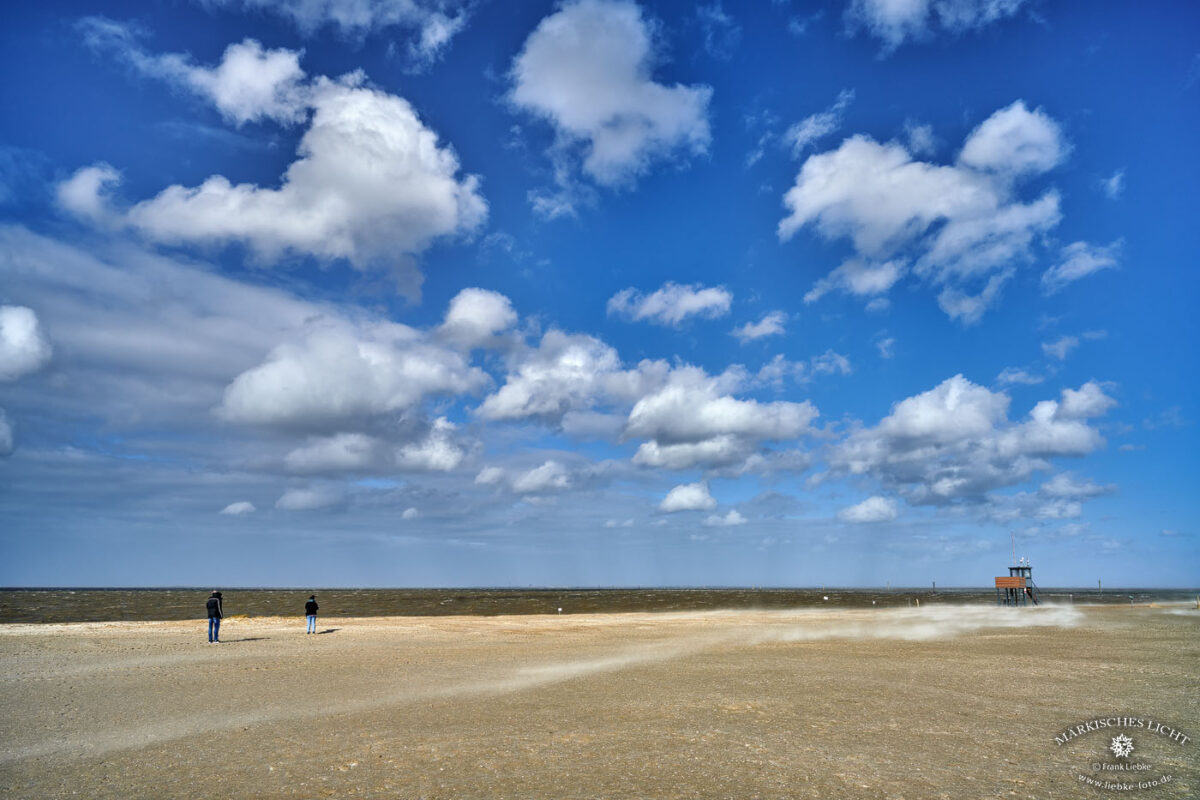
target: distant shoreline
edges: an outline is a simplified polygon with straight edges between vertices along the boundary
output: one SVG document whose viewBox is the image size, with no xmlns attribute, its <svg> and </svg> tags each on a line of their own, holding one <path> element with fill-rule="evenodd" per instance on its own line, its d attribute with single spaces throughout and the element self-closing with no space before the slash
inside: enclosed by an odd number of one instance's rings
<svg viewBox="0 0 1200 800">
<path fill-rule="evenodd" d="M 223 590 L 227 616 L 282 617 L 301 615 L 307 595 L 316 592 L 321 616 L 357 617 L 480 616 L 649 612 L 682 612 L 724 610 L 832 608 L 878 608 L 943 605 L 995 605 L 997 598 L 993 588 L 809 588 L 749 588 L 459 589 L 342 589 L 334 588 L 258 589 L 207 587 L 201 588 L 53 589 L 0 589 L 0 623 L 34 623 L 192 620 L 205 616 L 204 600 L 213 588 Z M 1041 596 L 1048 604 L 1115 605 L 1192 602 L 1200 591 L 1171 589 L 1077 589 L 1041 588 Z"/>
</svg>

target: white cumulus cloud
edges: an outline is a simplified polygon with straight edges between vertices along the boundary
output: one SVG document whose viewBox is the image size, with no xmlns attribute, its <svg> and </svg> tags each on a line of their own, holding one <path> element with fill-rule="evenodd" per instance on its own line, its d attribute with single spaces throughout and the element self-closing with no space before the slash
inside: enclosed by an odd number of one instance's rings
<svg viewBox="0 0 1200 800">
<path fill-rule="evenodd" d="M 659 505 L 660 510 L 668 513 L 693 510 L 710 510 L 716 507 L 716 500 L 711 496 L 707 483 L 703 482 L 679 485 L 671 489 Z"/>
<path fill-rule="evenodd" d="M 509 299 L 501 293 L 478 288 L 465 288 L 452 299 L 438 334 L 461 347 L 470 348 L 484 346 L 494 341 L 496 336 L 516 324 L 518 317 Z"/>
<path fill-rule="evenodd" d="M 43 331 L 37 314 L 29 307 L 10 305 L 0 305 L 0 383 L 13 381 L 42 369 L 51 359 L 53 350 Z"/>
<path fill-rule="evenodd" d="M 706 86 L 666 85 L 653 81 L 652 68 L 658 56 L 653 27 L 636 4 L 622 0 L 580 0 L 566 3 L 539 23 L 512 64 L 512 104 L 551 122 L 563 146 L 582 150 L 582 170 L 598 183 L 611 186 L 629 183 L 655 160 L 681 153 L 702 154 L 711 140 L 707 112 L 712 90 Z"/>
<path fill-rule="evenodd" d="M 298 146 L 298 158 L 289 165 L 276 188 L 247 183 L 234 184 L 224 175 L 213 175 L 196 187 L 174 185 L 122 212 L 110 207 L 101 192 L 120 177 L 108 164 L 84 168 L 59 188 L 62 205 L 92 220 L 124 224 L 159 242 L 217 244 L 241 242 L 269 261 L 291 252 L 326 260 L 343 259 L 360 268 L 383 266 L 393 270 L 402 293 L 419 297 L 420 277 L 411 261 L 437 239 L 475 232 L 487 216 L 487 205 L 478 190 L 477 176 L 460 176 L 458 158 L 419 117 L 407 100 L 367 86 L 358 72 L 333 81 L 323 76 L 301 84 L 296 52 L 263 50 L 253 41 L 230 47 L 221 66 L 210 70 L 183 65 L 186 77 L 178 79 L 195 88 L 201 85 L 212 101 L 236 122 L 266 117 L 296 119 L 311 112 L 311 120 Z M 138 55 L 152 64 L 143 71 L 159 75 L 162 63 L 182 63 L 182 57 Z"/>
<path fill-rule="evenodd" d="M 226 419 L 241 423 L 312 429 L 318 429 L 358 424 L 380 415 L 416 409 L 426 397 L 473 392 L 487 383 L 487 375 L 471 365 L 457 352 L 428 342 L 416 330 L 398 324 L 380 323 L 359 330 L 331 327 L 315 331 L 302 340 L 281 344 L 265 362 L 237 376 L 226 390 L 217 414 Z"/>
<path fill-rule="evenodd" d="M 560 423 L 568 412 L 587 410 L 606 400 L 631 401 L 662 381 L 669 367 L 663 362 L 644 362 L 635 369 L 624 370 L 617 351 L 597 338 L 582 334 L 570 334 L 552 329 L 545 334 L 537 347 L 514 354 L 504 385 L 486 398 L 476 411 L 480 418 L 493 421 L 504 420 L 539 419 L 552 424 Z"/>
<path fill-rule="evenodd" d="M 912 503 L 937 505 L 985 499 L 989 491 L 1028 480 L 1034 472 L 1050 469 L 1049 457 L 1083 457 L 1104 444 L 1101 435 L 1085 420 L 1103 414 L 1116 403 L 1094 382 L 1085 383 L 1079 390 L 1064 389 L 1059 401 L 1045 400 L 1036 404 L 1025 419 L 1011 423 L 1008 418 L 1009 397 L 1001 392 L 992 392 L 957 375 L 930 390 L 899 402 L 877 426 L 858 429 L 829 449 L 829 462 L 835 471 L 874 477 L 885 486 L 901 493 Z"/>
<path fill-rule="evenodd" d="M 709 468 L 726 467 L 743 463 L 757 451 L 755 440 L 730 434 L 723 434 L 696 442 L 662 444 L 655 440 L 644 442 L 640 445 L 633 458 L 634 464 L 680 470 L 702 465 Z"/>
<path fill-rule="evenodd" d="M 971 168 L 1011 175 L 1044 173 L 1061 163 L 1067 154 L 1067 147 L 1058 124 L 1041 110 L 1028 110 L 1020 100 L 994 113 L 971 133 L 965 142 L 959 157 L 959 163 Z"/>
<path fill-rule="evenodd" d="M 1024 177 L 1045 172 L 1060 163 L 1068 150 L 1056 123 L 1039 110 L 1029 111 L 1021 100 L 991 115 L 968 137 L 957 163 L 948 166 L 918 161 L 899 143 L 880 144 L 862 134 L 848 138 L 835 150 L 810 156 L 802 165 L 794 186 L 783 196 L 788 215 L 779 222 L 778 236 L 786 241 L 808 225 L 829 240 L 849 239 L 856 255 L 817 283 L 804 299 L 811 303 L 833 289 L 864 296 L 883 295 L 909 270 L 940 291 L 939 304 L 948 315 L 969 324 L 977 321 L 1012 274 L 1013 264 L 1030 259 L 1034 239 L 1055 226 L 1060 218 L 1058 194 L 1053 189 L 1026 203 L 1016 197 Z"/>
<path fill-rule="evenodd" d="M 631 409 L 626 427 L 626 434 L 634 437 L 652 439 L 665 443 L 699 442 L 726 434 L 762 439 L 779 440 L 795 438 L 808 431 L 812 422 L 818 415 L 817 409 L 808 401 L 800 402 L 780 401 L 763 403 L 755 400 L 741 400 L 725 393 L 730 379 L 719 376 L 714 379 L 695 367 L 682 367 L 673 371 L 668 382 L 658 390 L 641 398 Z"/>
<path fill-rule="evenodd" d="M 257 509 L 250 501 L 239 501 L 229 504 L 218 513 L 225 515 L 237 516 L 254 513 Z"/>
</svg>

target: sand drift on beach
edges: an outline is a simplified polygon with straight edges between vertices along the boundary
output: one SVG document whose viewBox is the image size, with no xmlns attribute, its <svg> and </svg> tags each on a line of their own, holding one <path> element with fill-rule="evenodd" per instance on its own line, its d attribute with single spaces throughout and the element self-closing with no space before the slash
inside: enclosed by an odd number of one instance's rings
<svg viewBox="0 0 1200 800">
<path fill-rule="evenodd" d="M 1183 609 L 1046 607 L 1034 609 L 942 606 L 920 609 L 763 611 L 555 616 L 321 619 L 320 635 L 305 636 L 302 619 L 228 619 L 222 645 L 207 645 L 200 622 L 96 623 L 0 626 L 0 694 L 7 723 L 0 735 L 0 790 L 11 797 L 303 797 L 338 796 L 455 797 L 1085 797 L 1077 776 L 1103 755 L 1101 735 L 1063 747 L 1053 737 L 1072 723 L 1115 712 L 1166 721 L 1181 731 L 1200 732 L 1195 665 L 1200 662 L 1200 615 Z M 1195 747 L 1142 735 L 1138 754 L 1173 780 L 1137 796 L 1190 798 L 1199 791 Z"/>
</svg>

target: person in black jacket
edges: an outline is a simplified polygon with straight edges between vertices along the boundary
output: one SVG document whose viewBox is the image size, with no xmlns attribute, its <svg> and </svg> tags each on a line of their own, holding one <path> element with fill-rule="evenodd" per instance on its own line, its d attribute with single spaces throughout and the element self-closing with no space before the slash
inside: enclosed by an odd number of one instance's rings
<svg viewBox="0 0 1200 800">
<path fill-rule="evenodd" d="M 209 623 L 208 641 L 211 643 L 219 643 L 219 630 L 222 617 L 223 619 L 222 594 L 220 591 L 213 591 L 206 603 L 207 614 Z"/>
<path fill-rule="evenodd" d="M 317 612 L 319 607 L 315 599 L 315 595 L 311 595 L 305 605 L 305 612 L 307 619 L 307 627 L 306 634 L 316 634 L 316 626 Z"/>
</svg>

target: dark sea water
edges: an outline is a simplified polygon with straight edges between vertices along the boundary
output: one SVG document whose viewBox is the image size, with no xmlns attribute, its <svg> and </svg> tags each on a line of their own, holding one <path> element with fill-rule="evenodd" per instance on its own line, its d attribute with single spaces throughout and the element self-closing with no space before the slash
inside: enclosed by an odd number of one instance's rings
<svg viewBox="0 0 1200 800">
<path fill-rule="evenodd" d="M 532 614 L 577 613 L 660 612 L 730 609 L 851 608 L 946 604 L 994 604 L 997 598 L 993 589 L 925 589 L 749 588 L 472 589 L 222 589 L 226 616 L 302 616 L 305 599 L 315 591 L 322 616 L 351 617 Z M 209 588 L 129 589 L 0 589 L 0 623 L 34 623 L 130 620 L 184 620 L 204 617 Z M 1123 589 L 1041 589 L 1043 603 L 1116 604 L 1193 601 L 1199 590 Z"/>
</svg>

